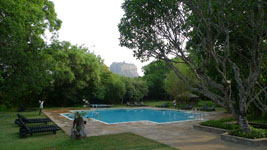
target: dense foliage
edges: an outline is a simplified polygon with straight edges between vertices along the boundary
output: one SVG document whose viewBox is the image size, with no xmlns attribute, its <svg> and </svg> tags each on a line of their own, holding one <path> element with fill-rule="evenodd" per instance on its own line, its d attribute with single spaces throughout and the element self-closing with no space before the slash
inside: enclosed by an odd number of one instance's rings
<svg viewBox="0 0 267 150">
<path fill-rule="evenodd" d="M 147 88 L 146 82 L 141 79 L 138 78 L 134 79 L 129 78 L 125 78 L 124 80 L 126 84 L 126 90 L 125 99 L 128 101 L 134 102 L 135 101 L 140 101 L 143 97 L 147 95 L 148 91 L 148 86 Z"/>
<path fill-rule="evenodd" d="M 175 73 L 173 70 L 166 74 L 166 78 L 164 80 L 164 87 L 168 94 L 174 98 L 174 99 L 178 100 L 178 104 L 179 102 L 179 100 L 183 99 L 183 101 L 185 101 L 190 98 L 189 97 L 191 93 L 191 91 L 184 83 L 184 81 L 176 77 Z M 195 77 L 192 72 L 189 68 L 185 63 L 180 63 L 182 64 L 175 64 L 174 66 L 178 69 L 186 76 L 192 80 L 194 80 Z"/>
<path fill-rule="evenodd" d="M 236 120 L 233 118 L 223 118 L 225 119 L 215 120 L 211 120 L 200 123 L 201 125 L 213 127 L 220 128 L 228 130 L 232 130 L 239 129 L 239 126 L 236 124 L 230 123 L 228 122 L 233 122 Z"/>
<path fill-rule="evenodd" d="M 45 48 L 45 43 L 43 39 L 44 32 L 48 29 L 50 32 L 55 33 L 61 27 L 61 21 L 56 16 L 53 3 L 47 0 L 1 0 L 0 3 L 0 104 L 11 105 L 19 105 L 24 101 L 28 101 L 31 99 L 31 95 L 40 93 L 48 84 L 48 74 L 46 73 L 47 69 L 43 60 L 47 58 L 42 54 Z"/>
<path fill-rule="evenodd" d="M 211 120 L 200 123 L 201 125 L 218 128 L 229 130 L 229 134 L 231 135 L 248 138 L 253 139 L 262 138 L 266 138 L 267 136 L 267 129 L 263 129 L 259 128 L 251 127 L 251 132 L 247 133 L 248 132 L 242 132 L 244 131 L 240 130 L 240 126 L 237 124 L 235 124 L 236 120 L 237 119 L 231 118 L 222 118 L 224 119 L 216 120 Z"/>
<path fill-rule="evenodd" d="M 72 104 L 79 103 L 84 95 L 80 92 L 89 87 L 93 88 L 97 86 L 99 81 L 100 69 L 100 58 L 96 56 L 92 53 L 88 52 L 88 49 L 81 47 L 71 45 L 69 42 L 54 42 L 47 48 L 45 52 L 48 58 L 49 74 L 51 75 L 51 79 L 50 84 L 47 88 L 48 93 L 43 93 L 43 97 L 39 97 L 42 99 L 47 99 L 49 104 L 59 105 L 64 106 Z M 90 90 L 87 91 L 90 92 Z"/>
<path fill-rule="evenodd" d="M 118 27 L 120 32 L 120 44 L 133 50 L 136 57 L 144 61 L 150 58 L 155 58 L 165 61 L 173 70 L 177 78 L 183 82 L 190 90 L 200 93 L 209 98 L 232 113 L 237 119 L 243 131 L 249 132 L 250 130 L 246 116 L 249 107 L 252 103 L 265 114 L 267 111 L 266 91 L 267 85 L 264 78 L 266 74 L 265 62 L 267 45 L 266 40 L 266 9 L 266 3 L 262 1 L 243 1 L 239 0 L 226 2 L 218 0 L 211 1 L 191 0 L 157 0 L 153 1 L 147 0 L 125 0 L 122 6 L 125 12 Z M 182 62 L 187 64 L 189 68 L 194 75 L 196 80 L 188 77 L 181 69 L 174 66 Z M 172 58 L 180 58 L 175 60 Z"/>
<path fill-rule="evenodd" d="M 260 129 L 251 127 L 251 132 L 247 133 L 248 132 L 244 132 L 239 129 L 240 130 L 234 130 L 229 132 L 230 136 L 231 135 L 242 137 L 253 139 L 262 138 L 267 138 L 267 129 Z"/>
<path fill-rule="evenodd" d="M 149 64 L 143 67 L 144 72 L 144 76 L 142 78 L 146 81 L 148 88 L 148 95 L 145 97 L 148 99 L 164 99 L 168 98 L 168 94 L 165 89 L 164 84 L 164 79 L 165 79 L 167 74 L 170 70 L 170 69 L 167 64 L 163 61 L 154 61 Z"/>
<path fill-rule="evenodd" d="M 46 105 L 51 106 L 66 106 L 81 105 L 83 104 L 82 99 L 85 99 L 89 101 L 89 103 L 112 103 L 110 104 L 122 103 L 124 99 L 127 101 L 138 101 L 144 97 L 147 93 L 146 82 L 139 79 L 122 77 L 111 72 L 108 67 L 104 64 L 102 59 L 89 51 L 86 47 L 80 46 L 72 45 L 68 42 L 61 42 L 55 41 L 48 46 L 44 52 L 44 54 L 47 58 L 45 62 L 48 70 L 47 72 L 50 80 L 48 85 L 37 97 L 46 101 Z"/>
<path fill-rule="evenodd" d="M 126 78 L 113 74 L 103 62 L 101 58 L 93 53 L 87 48 L 83 46 L 73 45 L 69 42 L 64 41 L 62 42 L 57 40 L 57 30 L 59 30 L 61 25 L 61 20 L 58 19 L 54 9 L 54 4 L 48 0 L 1 0 L 0 3 L 0 109 L 5 110 L 10 107 L 25 107 L 38 106 L 38 99 L 44 100 L 46 106 L 65 106 L 82 105 L 82 99 L 87 99 L 91 103 L 121 103 L 124 99 L 137 101 L 143 98 L 148 93 L 147 89 L 146 82 L 139 79 Z M 44 39 L 46 30 L 53 34 L 49 45 Z"/>
<path fill-rule="evenodd" d="M 267 100 L 266 88 L 267 82 L 267 70 L 266 39 L 266 23 L 262 22 L 266 16 L 262 15 L 267 9 L 261 9 L 267 5 L 254 1 L 240 5 L 235 5 L 214 0 L 210 5 L 206 2 L 200 3 L 196 0 L 184 2 L 177 0 L 170 0 L 154 1 L 142 0 L 138 1 L 126 0 L 122 7 L 126 12 L 119 26 L 121 34 L 121 45 L 134 49 L 135 56 L 146 61 L 152 56 L 158 60 L 144 67 L 144 78 L 128 78 L 113 74 L 104 63 L 100 56 L 97 56 L 84 46 L 73 45 L 65 41 L 57 41 L 56 36 L 61 24 L 55 12 L 53 3 L 48 0 L 0 0 L 0 110 L 5 110 L 11 107 L 25 107 L 38 106 L 38 99 L 45 100 L 45 106 L 68 106 L 83 105 L 82 99 L 86 99 L 91 103 L 123 103 L 127 101 L 141 101 L 144 97 L 148 99 L 165 99 L 170 95 L 174 98 L 178 95 L 190 91 L 196 91 L 212 99 L 218 104 L 240 116 L 245 125 L 247 113 L 260 116 L 265 111 Z M 44 42 L 44 34 L 47 29 L 54 36 L 49 43 Z M 204 13 L 202 17 L 194 6 L 200 5 Z M 227 124 L 221 123 L 223 127 L 230 128 Z M 209 6 L 215 15 L 210 15 Z M 171 66 L 172 70 L 167 67 L 167 64 Z M 204 22 L 209 20 L 210 25 Z M 186 47 L 184 41 L 188 41 Z"/>
</svg>

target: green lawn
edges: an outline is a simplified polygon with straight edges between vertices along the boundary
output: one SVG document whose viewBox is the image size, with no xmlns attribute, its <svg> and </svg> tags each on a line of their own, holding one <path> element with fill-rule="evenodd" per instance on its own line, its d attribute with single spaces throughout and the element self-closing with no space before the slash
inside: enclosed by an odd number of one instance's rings
<svg viewBox="0 0 267 150">
<path fill-rule="evenodd" d="M 155 141 L 130 133 L 126 133 L 111 135 L 90 137 L 80 140 L 73 140 L 62 131 L 58 131 L 56 135 L 51 133 L 46 133 L 34 134 L 33 136 L 29 136 L 29 135 L 25 138 L 19 138 L 19 127 L 13 123 L 17 117 L 15 112 L 0 112 L 0 149 L 3 150 L 82 150 L 86 149 L 87 150 L 175 150 L 175 148 L 170 147 L 164 144 L 159 143 Z M 39 117 L 37 111 L 35 112 L 29 112 L 21 113 L 25 116 L 31 118 Z"/>
</svg>

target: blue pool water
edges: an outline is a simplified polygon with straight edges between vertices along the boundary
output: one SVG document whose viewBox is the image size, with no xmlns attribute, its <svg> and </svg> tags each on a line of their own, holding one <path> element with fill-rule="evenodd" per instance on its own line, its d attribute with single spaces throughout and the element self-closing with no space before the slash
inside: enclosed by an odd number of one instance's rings
<svg viewBox="0 0 267 150">
<path fill-rule="evenodd" d="M 130 122 L 141 121 L 149 121 L 157 123 L 166 123 L 173 122 L 190 120 L 194 120 L 196 116 L 191 113 L 183 111 L 167 110 L 144 109 L 101 109 L 99 110 L 79 111 L 77 112 L 81 113 L 84 118 L 92 118 L 101 122 L 109 124 L 120 123 Z M 68 113 L 70 114 L 64 113 L 66 114 L 61 114 L 68 118 L 73 120 L 74 114 L 72 113 Z"/>
</svg>

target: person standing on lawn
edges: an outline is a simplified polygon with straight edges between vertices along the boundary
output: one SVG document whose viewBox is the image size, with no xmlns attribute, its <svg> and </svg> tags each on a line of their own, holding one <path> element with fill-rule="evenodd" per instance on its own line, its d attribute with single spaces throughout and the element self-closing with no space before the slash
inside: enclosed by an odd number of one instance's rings
<svg viewBox="0 0 267 150">
<path fill-rule="evenodd" d="M 178 101 L 174 100 L 173 101 L 174 108 L 176 108 L 177 102 Z"/>
<path fill-rule="evenodd" d="M 73 126 L 71 130 L 71 137 L 74 139 L 80 139 L 81 137 L 84 138 L 87 136 L 85 132 L 85 127 L 86 121 L 84 121 L 82 117 L 79 113 L 80 112 L 75 112 L 74 120 L 73 122 Z"/>
<path fill-rule="evenodd" d="M 39 115 L 41 115 L 43 107 L 44 101 L 40 100 L 39 99 L 40 107 Z"/>
</svg>

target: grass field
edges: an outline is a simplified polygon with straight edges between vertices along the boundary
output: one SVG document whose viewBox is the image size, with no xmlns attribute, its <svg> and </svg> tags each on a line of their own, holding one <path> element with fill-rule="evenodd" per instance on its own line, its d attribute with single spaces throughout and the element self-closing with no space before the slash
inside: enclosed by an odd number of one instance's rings
<svg viewBox="0 0 267 150">
<path fill-rule="evenodd" d="M 90 137 L 80 140 L 73 140 L 62 131 L 58 131 L 56 135 L 51 133 L 43 133 L 35 134 L 32 136 L 29 135 L 25 138 L 19 138 L 19 127 L 13 122 L 17 117 L 15 112 L 0 112 L 0 149 L 3 150 L 86 150 L 146 150 L 174 150 L 176 149 L 168 146 L 169 145 L 162 144 L 152 140 L 136 135 L 132 133 L 126 133 L 111 135 Z M 38 118 L 39 116 L 37 111 L 35 112 L 26 112 L 22 114 L 29 118 Z"/>
</svg>

